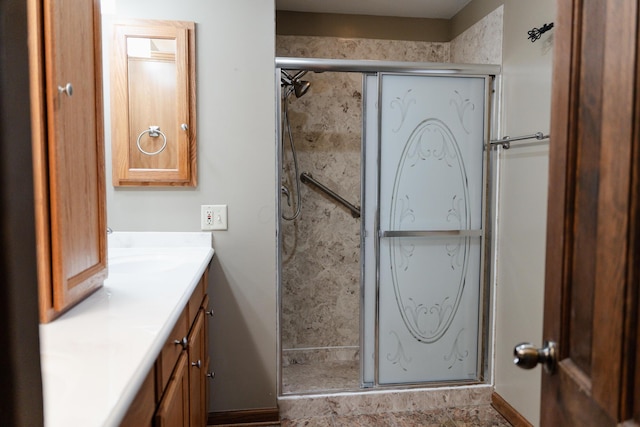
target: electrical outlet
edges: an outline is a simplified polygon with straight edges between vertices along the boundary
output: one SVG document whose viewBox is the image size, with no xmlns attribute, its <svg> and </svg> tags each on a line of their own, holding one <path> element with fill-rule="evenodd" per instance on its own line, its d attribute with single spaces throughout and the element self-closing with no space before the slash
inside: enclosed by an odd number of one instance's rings
<svg viewBox="0 0 640 427">
<path fill-rule="evenodd" d="M 213 209 L 211 205 L 201 205 L 201 230 L 212 230 L 213 222 Z"/>
<path fill-rule="evenodd" d="M 227 230 L 227 205 L 201 205 L 201 230 Z"/>
</svg>

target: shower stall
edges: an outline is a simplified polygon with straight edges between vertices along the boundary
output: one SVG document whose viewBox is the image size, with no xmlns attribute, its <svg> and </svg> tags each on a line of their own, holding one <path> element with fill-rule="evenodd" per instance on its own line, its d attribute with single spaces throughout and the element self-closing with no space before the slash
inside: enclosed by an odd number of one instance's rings
<svg viewBox="0 0 640 427">
<path fill-rule="evenodd" d="M 491 135 L 498 66 L 399 62 L 276 58 L 276 74 L 280 85 L 278 153 L 279 222 L 278 226 L 280 395 L 453 384 L 482 384 L 489 374 L 491 241 L 493 211 Z"/>
</svg>

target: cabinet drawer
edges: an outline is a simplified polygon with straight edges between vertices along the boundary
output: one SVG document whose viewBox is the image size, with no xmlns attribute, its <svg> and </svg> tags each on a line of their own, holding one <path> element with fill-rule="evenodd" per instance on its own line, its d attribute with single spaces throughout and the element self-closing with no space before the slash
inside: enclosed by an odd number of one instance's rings
<svg viewBox="0 0 640 427">
<path fill-rule="evenodd" d="M 184 348 L 182 344 L 183 338 L 185 341 L 185 346 L 190 325 L 188 322 L 188 306 L 187 305 L 181 314 L 174 328 L 167 339 L 156 362 L 156 394 L 157 400 L 159 400 L 170 378 L 178 359 Z"/>
<path fill-rule="evenodd" d="M 190 328 L 193 323 L 202 304 L 206 291 L 206 274 L 200 280 L 198 284 L 194 290 L 192 295 L 187 306 L 188 310 L 189 321 L 188 322 Z"/>
</svg>

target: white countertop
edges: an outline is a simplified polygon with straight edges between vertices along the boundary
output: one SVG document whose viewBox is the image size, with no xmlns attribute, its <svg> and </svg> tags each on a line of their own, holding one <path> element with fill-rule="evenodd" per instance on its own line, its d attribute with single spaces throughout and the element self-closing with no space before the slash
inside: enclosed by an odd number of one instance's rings
<svg viewBox="0 0 640 427">
<path fill-rule="evenodd" d="M 210 233 L 131 233 L 115 232 L 109 236 L 109 277 L 102 288 L 61 317 L 48 324 L 40 324 L 40 342 L 45 418 L 45 427 L 65 426 L 117 426 L 126 412 L 199 280 L 213 256 Z"/>
</svg>

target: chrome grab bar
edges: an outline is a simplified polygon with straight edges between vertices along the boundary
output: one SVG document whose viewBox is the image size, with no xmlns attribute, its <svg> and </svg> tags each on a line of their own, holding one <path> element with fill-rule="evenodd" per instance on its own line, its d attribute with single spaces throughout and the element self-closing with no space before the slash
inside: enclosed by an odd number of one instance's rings
<svg viewBox="0 0 640 427">
<path fill-rule="evenodd" d="M 380 237 L 384 238 L 395 237 L 446 237 L 450 236 L 459 237 L 480 237 L 484 234 L 482 230 L 427 230 L 423 231 L 411 230 L 389 230 L 380 232 Z"/>
<path fill-rule="evenodd" d="M 360 216 L 360 208 L 355 206 L 336 193 L 332 190 L 328 188 L 313 178 L 312 175 L 306 172 L 302 172 L 300 176 L 301 182 L 302 182 L 308 185 L 310 184 L 314 186 L 350 210 L 353 217 L 358 219 Z"/>
</svg>

